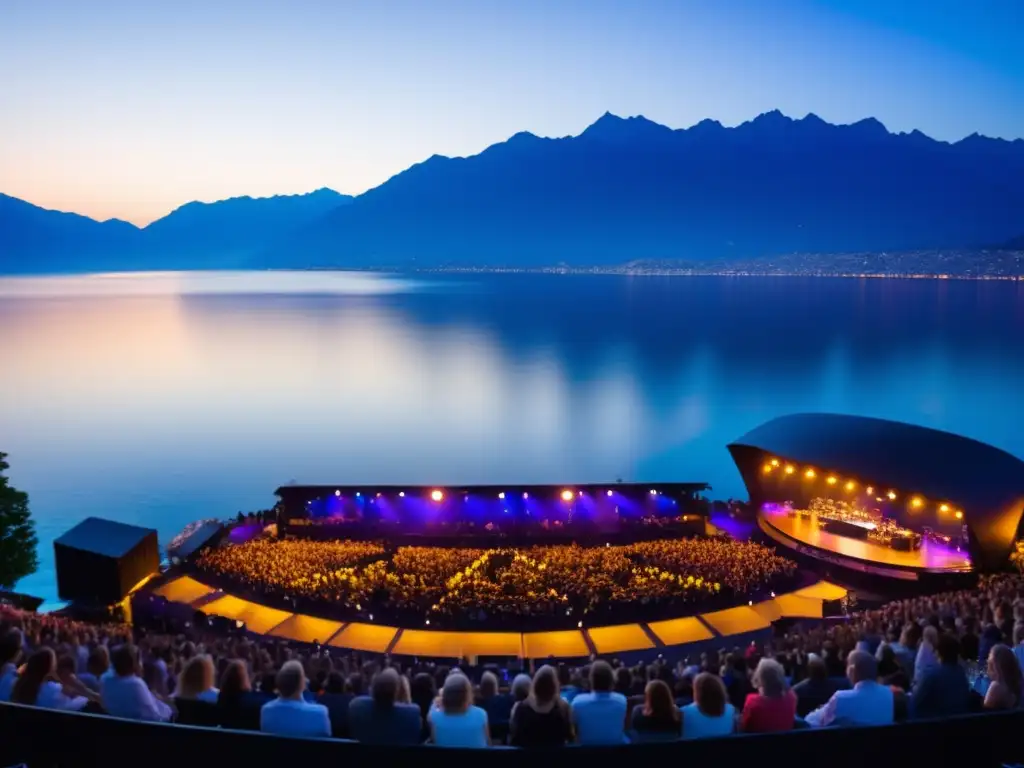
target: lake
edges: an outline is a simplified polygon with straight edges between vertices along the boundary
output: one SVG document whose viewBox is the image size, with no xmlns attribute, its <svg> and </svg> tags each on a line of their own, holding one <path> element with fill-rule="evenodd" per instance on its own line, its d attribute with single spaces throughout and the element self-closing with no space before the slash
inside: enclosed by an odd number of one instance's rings
<svg viewBox="0 0 1024 768">
<path fill-rule="evenodd" d="M 903 420 L 966 434 L 1024 456 L 1024 283 L 939 280 L 508 275 L 432 276 L 424 280 L 353 272 L 153 274 L 0 280 L 0 450 L 9 453 L 11 482 L 29 493 L 40 536 L 41 569 L 18 589 L 54 599 L 52 539 L 89 514 L 155 527 L 164 545 L 191 520 L 271 506 L 275 487 L 287 482 L 430 484 L 707 481 L 715 498 L 742 497 L 745 490 L 724 446 L 773 416 L 800 411 L 835 411 Z"/>
</svg>

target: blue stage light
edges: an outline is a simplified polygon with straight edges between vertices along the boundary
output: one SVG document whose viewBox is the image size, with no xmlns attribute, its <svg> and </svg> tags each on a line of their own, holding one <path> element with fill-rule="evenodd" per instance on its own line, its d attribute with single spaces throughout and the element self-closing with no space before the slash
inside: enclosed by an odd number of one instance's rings
<svg viewBox="0 0 1024 768">
<path fill-rule="evenodd" d="M 340 490 L 336 490 L 334 495 L 337 497 L 339 497 L 341 496 L 341 492 Z"/>
<path fill-rule="evenodd" d="M 498 497 L 498 498 L 502 500 L 505 499 L 505 493 L 503 492 L 499 492 Z"/>
<path fill-rule="evenodd" d="M 606 494 L 608 497 L 612 497 L 613 495 L 613 491 L 611 490 L 607 490 Z"/>
<path fill-rule="evenodd" d="M 404 498 L 405 496 L 405 492 L 403 491 L 401 492 L 399 492 L 399 497 Z"/>
</svg>

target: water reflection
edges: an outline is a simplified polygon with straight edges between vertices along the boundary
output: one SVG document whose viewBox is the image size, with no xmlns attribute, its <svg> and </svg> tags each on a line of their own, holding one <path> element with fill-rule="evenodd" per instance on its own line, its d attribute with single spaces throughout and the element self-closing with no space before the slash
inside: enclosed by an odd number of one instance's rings
<svg viewBox="0 0 1024 768">
<path fill-rule="evenodd" d="M 1024 455 L 1019 387 L 1024 367 L 1024 291 L 1014 284 L 940 282 L 500 276 L 422 284 L 374 275 L 250 274 L 37 279 L 30 292 L 21 281 L 0 280 L 0 449 L 11 453 L 13 481 L 30 492 L 41 527 L 44 565 L 51 562 L 50 540 L 88 513 L 157 526 L 164 541 L 191 519 L 265 506 L 281 482 L 398 483 L 602 482 L 614 479 L 709 481 L 722 498 L 743 491 L 723 445 L 767 418 L 792 411 L 829 410 L 901 419 L 966 433 Z M 53 574 L 45 569 L 26 587 L 50 595 Z"/>
</svg>

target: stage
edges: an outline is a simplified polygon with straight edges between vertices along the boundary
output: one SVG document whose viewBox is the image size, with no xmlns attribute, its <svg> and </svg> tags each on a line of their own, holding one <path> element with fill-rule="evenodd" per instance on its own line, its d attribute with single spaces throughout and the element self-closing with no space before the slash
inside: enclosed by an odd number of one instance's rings
<svg viewBox="0 0 1024 768">
<path fill-rule="evenodd" d="M 758 515 L 759 526 L 764 533 L 783 546 L 813 557 L 857 570 L 904 579 L 916 579 L 918 573 L 936 573 L 949 574 L 973 571 L 968 555 L 952 546 L 946 546 L 926 539 L 917 550 L 903 551 L 863 538 L 852 538 L 831 533 L 819 527 L 815 516 L 790 515 L 785 509 L 763 508 Z"/>
</svg>

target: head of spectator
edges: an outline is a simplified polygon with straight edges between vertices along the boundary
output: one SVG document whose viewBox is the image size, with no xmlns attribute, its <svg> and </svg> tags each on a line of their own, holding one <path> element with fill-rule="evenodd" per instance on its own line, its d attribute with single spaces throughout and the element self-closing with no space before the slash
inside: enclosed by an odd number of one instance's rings
<svg viewBox="0 0 1024 768">
<path fill-rule="evenodd" d="M 11 697 L 13 703 L 35 705 L 40 691 L 44 683 L 56 680 L 57 659 L 53 650 L 47 647 L 36 651 L 30 655 L 20 675 L 14 684 Z"/>
<path fill-rule="evenodd" d="M 205 654 L 201 654 L 192 657 L 186 665 L 179 679 L 176 694 L 177 698 L 190 699 L 197 699 L 203 694 L 214 689 L 215 669 L 211 656 Z"/>
<path fill-rule="evenodd" d="M 494 673 L 488 670 L 484 672 L 481 678 L 479 688 L 479 695 L 480 699 L 485 700 L 493 697 L 497 695 L 499 690 L 498 678 Z"/>
<path fill-rule="evenodd" d="M 877 663 L 875 659 L 869 652 L 860 650 L 854 650 L 848 655 L 847 662 L 847 676 L 851 684 L 855 685 L 861 682 L 876 681 L 878 674 Z"/>
<path fill-rule="evenodd" d="M 16 665 L 21 657 L 23 645 L 23 636 L 21 630 L 16 628 L 11 628 L 6 631 L 0 633 L 0 666 L 8 664 Z"/>
<path fill-rule="evenodd" d="M 446 679 L 442 688 L 440 699 L 440 708 L 447 714 L 458 714 L 466 712 L 472 704 L 472 686 L 468 678 L 460 672 L 453 671 Z"/>
<path fill-rule="evenodd" d="M 515 702 L 523 701 L 529 697 L 531 690 L 531 679 L 527 674 L 520 673 L 515 676 L 512 682 L 510 690 Z"/>
<path fill-rule="evenodd" d="M 722 679 L 717 675 L 707 672 L 702 672 L 695 677 L 693 684 L 693 692 L 694 702 L 701 713 L 709 717 L 719 717 L 723 715 L 728 701 L 728 695 Z"/>
<path fill-rule="evenodd" d="M 404 704 L 411 704 L 412 702 L 410 681 L 406 675 L 399 675 L 399 687 L 396 699 L 397 703 Z"/>
<path fill-rule="evenodd" d="M 555 669 L 549 665 L 543 665 L 536 671 L 530 688 L 529 701 L 533 709 L 543 711 L 551 707 L 559 699 L 560 687 Z"/>
<path fill-rule="evenodd" d="M 613 691 L 615 682 L 615 677 L 611 666 L 605 661 L 599 660 L 594 662 L 591 666 L 589 678 L 590 682 L 590 690 L 594 693 L 609 693 Z"/>
<path fill-rule="evenodd" d="M 110 666 L 110 656 L 107 647 L 103 645 L 97 645 L 89 654 L 86 665 L 87 672 L 98 678 L 102 677 L 108 670 Z"/>
<path fill-rule="evenodd" d="M 960 645 L 958 641 L 954 636 L 947 634 L 942 634 L 937 640 L 935 647 L 936 654 L 941 664 L 946 665 L 955 666 L 959 664 L 959 657 Z"/>
<path fill-rule="evenodd" d="M 823 659 L 818 654 L 808 654 L 807 669 L 808 678 L 812 680 L 821 682 L 826 680 L 828 676 L 827 668 Z"/>
<path fill-rule="evenodd" d="M 120 677 L 129 677 L 137 674 L 138 670 L 138 655 L 135 646 L 129 643 L 125 643 L 114 650 L 111 656 L 111 664 L 116 675 Z"/>
<path fill-rule="evenodd" d="M 987 661 L 987 674 L 991 681 L 1002 683 L 1010 692 L 1016 702 L 1020 701 L 1022 689 L 1022 672 L 1016 656 L 1011 648 L 1002 644 L 996 644 L 990 651 Z"/>
<path fill-rule="evenodd" d="M 342 674 L 336 671 L 330 671 L 327 676 L 324 685 L 324 693 L 332 695 L 341 695 L 345 693 L 345 680 Z"/>
<path fill-rule="evenodd" d="M 420 672 L 414 676 L 410 688 L 413 703 L 415 703 L 421 708 L 421 712 L 425 717 L 436 697 L 436 686 L 433 676 L 424 672 Z"/>
<path fill-rule="evenodd" d="M 241 694 L 251 692 L 251 685 L 247 667 L 245 662 L 239 659 L 233 659 L 226 667 L 220 681 L 220 695 L 227 698 L 240 696 Z"/>
<path fill-rule="evenodd" d="M 936 650 L 939 638 L 939 633 L 937 628 L 932 625 L 928 625 L 923 629 L 921 644 L 932 650 Z"/>
<path fill-rule="evenodd" d="M 1024 644 L 1024 622 L 1019 622 L 1014 625 L 1013 634 L 1013 645 L 1019 645 Z"/>
<path fill-rule="evenodd" d="M 354 673 L 348 676 L 346 683 L 347 691 L 354 696 L 360 696 L 367 693 L 366 689 L 365 680 L 362 674 L 358 673 Z"/>
<path fill-rule="evenodd" d="M 275 683 L 278 696 L 283 699 L 301 701 L 306 685 L 306 676 L 301 662 L 294 660 L 289 660 L 283 664 L 276 676 Z"/>
<path fill-rule="evenodd" d="M 788 689 L 783 668 L 776 660 L 768 658 L 763 658 L 759 662 L 755 670 L 752 680 L 753 685 L 761 695 L 770 698 L 777 698 L 783 696 Z"/>
<path fill-rule="evenodd" d="M 400 675 L 392 668 L 384 668 L 373 677 L 370 688 L 372 697 L 375 707 L 381 710 L 391 710 L 398 699 L 400 688 Z"/>
<path fill-rule="evenodd" d="M 619 667 L 615 672 L 615 691 L 629 697 L 632 691 L 633 679 L 631 671 L 626 667 Z"/>
<path fill-rule="evenodd" d="M 643 714 L 661 722 L 673 721 L 678 722 L 680 718 L 680 714 L 672 696 L 671 688 L 662 680 L 656 679 L 647 683 L 644 694 Z"/>
</svg>

